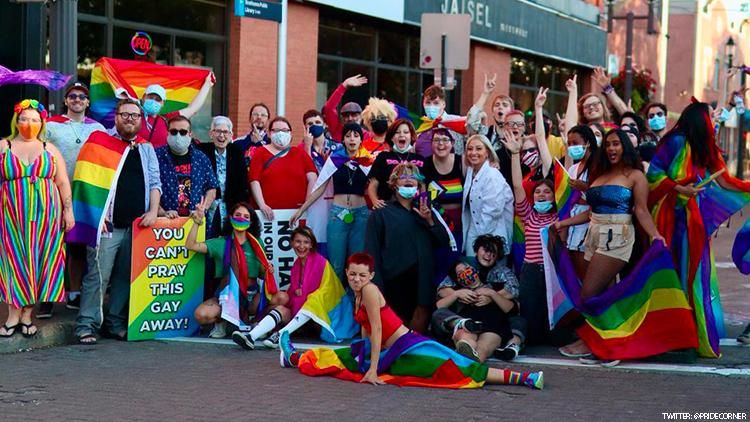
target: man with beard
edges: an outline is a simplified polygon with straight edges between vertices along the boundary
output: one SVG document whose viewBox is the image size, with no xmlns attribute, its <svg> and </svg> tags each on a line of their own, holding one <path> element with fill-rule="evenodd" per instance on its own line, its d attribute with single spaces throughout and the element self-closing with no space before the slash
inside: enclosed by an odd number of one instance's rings
<svg viewBox="0 0 750 422">
<path fill-rule="evenodd" d="M 127 318 L 130 282 L 132 227 L 134 221 L 140 218 L 140 227 L 149 227 L 156 221 L 161 195 L 161 184 L 158 161 L 153 146 L 138 135 L 142 123 L 143 115 L 139 102 L 131 99 L 123 99 L 117 104 L 115 116 L 115 135 L 97 131 L 93 133 L 81 149 L 73 183 L 73 199 L 77 228 L 69 233 L 71 240 L 87 244 L 88 271 L 83 280 L 80 311 L 76 323 L 75 332 L 80 344 L 94 345 L 97 341 L 96 332 L 104 327 L 104 333 L 119 340 L 125 340 L 127 335 Z M 103 296 L 111 279 L 111 284 L 109 305 L 107 315 L 103 315 Z"/>
</svg>

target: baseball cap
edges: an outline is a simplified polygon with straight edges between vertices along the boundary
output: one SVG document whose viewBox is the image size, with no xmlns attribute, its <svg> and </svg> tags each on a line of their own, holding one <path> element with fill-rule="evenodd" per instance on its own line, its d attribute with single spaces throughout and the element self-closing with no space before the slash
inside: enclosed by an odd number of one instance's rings
<svg viewBox="0 0 750 422">
<path fill-rule="evenodd" d="M 348 102 L 342 106 L 340 112 L 341 114 L 348 113 L 359 113 L 363 112 L 361 107 L 358 103 L 354 102 Z"/>
<path fill-rule="evenodd" d="M 78 90 L 82 91 L 87 95 L 89 95 L 89 91 L 88 87 L 84 84 L 79 82 L 75 82 L 75 83 L 71 85 L 65 90 L 65 94 L 63 95 L 67 96 L 72 90 Z"/>
<path fill-rule="evenodd" d="M 150 94 L 154 94 L 159 96 L 160 97 L 162 101 L 166 102 L 167 98 L 166 90 L 160 85 L 156 84 L 152 84 L 147 87 L 144 93 L 144 96 Z"/>
</svg>

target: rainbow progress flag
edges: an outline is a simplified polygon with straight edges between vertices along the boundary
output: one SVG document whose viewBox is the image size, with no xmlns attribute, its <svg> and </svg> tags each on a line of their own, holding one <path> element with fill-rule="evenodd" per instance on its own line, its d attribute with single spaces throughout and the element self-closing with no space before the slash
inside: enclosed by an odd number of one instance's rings
<svg viewBox="0 0 750 422">
<path fill-rule="evenodd" d="M 127 97 L 135 99 L 141 98 L 147 86 L 153 84 L 160 84 L 167 91 L 167 99 L 160 113 L 166 113 L 179 110 L 188 106 L 200 90 L 209 72 L 208 70 L 163 65 L 147 62 L 116 59 L 104 57 L 98 60 L 92 72 L 90 91 L 92 117 L 108 128 L 114 124 L 114 109 L 119 99 Z"/>
<path fill-rule="evenodd" d="M 614 286 L 597 295 L 586 300 L 581 299 L 581 284 L 575 272 L 572 261 L 564 244 L 559 239 L 551 246 L 550 254 L 555 262 L 555 267 L 562 291 L 585 318 L 585 322 L 576 332 L 599 359 L 635 359 L 656 355 L 674 350 L 698 347 L 697 329 L 692 311 L 673 266 L 671 252 L 660 242 L 654 242 L 627 276 Z"/>
<path fill-rule="evenodd" d="M 385 383 L 402 386 L 445 388 L 481 388 L 487 377 L 488 367 L 463 356 L 434 341 L 415 333 L 411 332 L 402 336 L 389 348 L 382 351 L 378 365 L 378 374 Z M 369 368 L 370 346 L 369 339 L 355 341 L 351 347 L 335 349 L 321 348 L 312 349 L 303 353 L 298 364 L 300 372 L 309 376 L 329 376 L 348 381 L 359 382 Z"/>
</svg>

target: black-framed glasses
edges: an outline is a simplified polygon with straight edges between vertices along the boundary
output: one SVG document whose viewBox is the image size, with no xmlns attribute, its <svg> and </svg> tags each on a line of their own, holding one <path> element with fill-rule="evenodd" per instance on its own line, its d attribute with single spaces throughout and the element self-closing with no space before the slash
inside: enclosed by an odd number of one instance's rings
<svg viewBox="0 0 750 422">
<path fill-rule="evenodd" d="M 70 100 L 74 100 L 78 99 L 82 101 L 88 99 L 88 96 L 84 94 L 77 94 L 71 93 L 67 95 L 66 98 Z"/>
<path fill-rule="evenodd" d="M 665 112 L 659 111 L 655 113 L 650 113 L 648 114 L 648 118 L 650 119 L 657 116 L 659 117 L 663 117 Z"/>
<path fill-rule="evenodd" d="M 213 133 L 217 135 L 229 136 L 233 133 L 231 131 L 227 130 L 223 130 L 213 129 Z"/>
<path fill-rule="evenodd" d="M 525 127 L 525 123 L 523 122 L 506 122 L 503 127 L 516 128 L 521 128 Z"/>
<path fill-rule="evenodd" d="M 432 142 L 438 144 L 442 143 L 445 144 L 449 144 L 453 141 L 452 140 L 450 137 L 444 136 L 435 136 L 432 138 Z"/>
<path fill-rule="evenodd" d="M 277 128 L 273 128 L 270 130 L 272 133 L 276 133 L 283 132 L 287 133 L 291 132 L 291 129 L 285 129 L 287 128 L 281 129 Z"/>
<path fill-rule="evenodd" d="M 122 112 L 117 114 L 121 119 L 126 120 L 131 120 L 135 121 L 141 119 L 141 114 L 139 113 L 133 113 Z"/>
<path fill-rule="evenodd" d="M 189 130 L 185 129 L 169 129 L 169 134 L 173 136 L 175 136 L 179 133 L 180 136 L 186 136 L 189 132 Z"/>
</svg>

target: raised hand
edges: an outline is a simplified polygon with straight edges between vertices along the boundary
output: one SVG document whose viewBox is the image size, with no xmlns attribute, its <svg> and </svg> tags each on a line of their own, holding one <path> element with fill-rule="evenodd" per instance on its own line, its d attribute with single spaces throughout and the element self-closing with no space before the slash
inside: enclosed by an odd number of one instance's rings
<svg viewBox="0 0 750 422">
<path fill-rule="evenodd" d="M 566 90 L 570 93 L 578 92 L 577 91 L 578 87 L 577 86 L 577 74 L 574 74 L 572 77 L 567 80 L 565 84 Z"/>
<path fill-rule="evenodd" d="M 495 73 L 492 78 L 489 78 L 487 73 L 485 73 L 484 76 L 484 93 L 489 94 L 493 92 L 496 86 L 496 84 L 497 74 Z"/>
<path fill-rule="evenodd" d="M 367 83 L 368 81 L 367 77 L 360 75 L 362 74 L 357 74 L 357 75 L 347 78 L 343 83 L 344 87 L 348 88 L 357 87 L 361 86 Z"/>
<path fill-rule="evenodd" d="M 210 206 L 206 197 L 201 197 L 201 201 L 197 204 L 194 210 L 191 215 L 195 223 L 201 225 L 205 216 L 205 212 Z"/>
<path fill-rule="evenodd" d="M 611 78 L 602 67 L 595 67 L 593 73 L 592 77 L 595 82 L 603 88 L 608 87 L 611 83 Z"/>
<path fill-rule="evenodd" d="M 503 137 L 500 139 L 504 146 L 512 153 L 519 153 L 521 149 L 522 145 L 521 141 L 508 129 L 503 129 Z"/>
<path fill-rule="evenodd" d="M 547 95 L 549 88 L 540 87 L 537 95 L 535 101 L 535 108 L 539 109 L 543 107 L 546 101 Z"/>
</svg>

